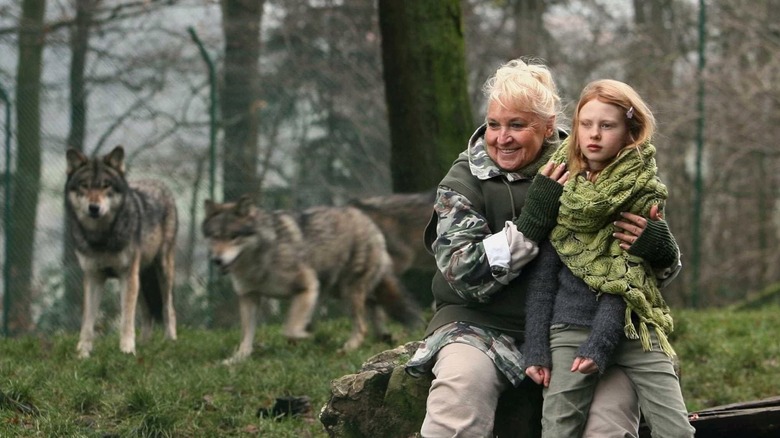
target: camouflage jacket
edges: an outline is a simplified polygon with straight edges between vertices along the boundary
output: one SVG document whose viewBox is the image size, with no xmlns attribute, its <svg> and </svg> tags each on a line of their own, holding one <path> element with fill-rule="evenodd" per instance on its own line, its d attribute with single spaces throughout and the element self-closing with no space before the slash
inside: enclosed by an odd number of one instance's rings
<svg viewBox="0 0 780 438">
<path fill-rule="evenodd" d="M 436 238 L 431 244 L 438 267 L 451 287 L 463 298 L 470 301 L 486 302 L 520 273 L 512 272 L 505 266 L 490 266 L 483 242 L 492 235 L 502 231 L 505 221 L 516 220 L 521 211 L 527 186 L 555 149 L 556 143 L 546 143 L 538 159 L 516 172 L 507 172 L 500 169 L 488 155 L 484 142 L 485 128 L 483 124 L 472 136 L 467 150 L 460 154 L 451 171 L 440 184 L 434 208 L 436 216 Z M 459 163 L 468 162 L 469 175 L 453 173 Z M 495 183 L 497 195 L 491 196 L 486 184 Z M 465 183 L 468 178 L 480 181 L 479 190 L 473 189 L 475 182 Z M 525 187 L 513 198 L 512 187 Z M 494 203 L 498 203 L 501 210 L 497 212 Z"/>
<path fill-rule="evenodd" d="M 498 263 L 488 255 L 485 243 L 493 237 L 506 241 L 503 230 L 507 221 L 512 221 L 521 214 L 526 192 L 538 170 L 555 149 L 557 142 L 545 143 L 539 158 L 518 172 L 507 172 L 500 169 L 488 155 L 484 143 L 484 124 L 472 136 L 466 151 L 459 156 L 439 186 L 432 219 L 426 231 L 426 242 L 432 249 L 439 269 L 434 278 L 432 288 L 436 306 L 436 312 L 428 327 L 428 335 L 449 322 L 464 321 L 495 329 L 521 340 L 524 327 L 525 280 L 519 271 L 512 271 L 506 263 Z M 526 259 L 531 260 L 538 249 L 534 242 L 524 249 L 533 253 Z M 510 257 L 509 250 L 505 247 L 506 259 Z"/>
<path fill-rule="evenodd" d="M 491 358 L 501 372 L 516 386 L 523 378 L 524 365 L 519 347 L 523 339 L 525 300 L 527 279 L 519 272 L 513 272 L 504 264 L 492 264 L 485 248 L 485 240 L 502 233 L 505 222 L 515 220 L 521 212 L 526 191 L 533 178 L 555 149 L 557 142 L 546 143 L 539 158 L 518 172 L 507 172 L 500 169 L 487 154 L 484 142 L 484 124 L 471 137 L 467 150 L 461 153 L 439 186 L 432 220 L 426 233 L 426 242 L 432 248 L 438 267 L 432 286 L 436 307 L 436 311 L 428 327 L 428 334 L 423 345 L 408 363 L 406 369 L 413 376 L 431 369 L 436 354 L 441 347 L 453 342 L 466 343 L 479 349 Z M 537 251 L 536 245 L 528 251 Z"/>
</svg>

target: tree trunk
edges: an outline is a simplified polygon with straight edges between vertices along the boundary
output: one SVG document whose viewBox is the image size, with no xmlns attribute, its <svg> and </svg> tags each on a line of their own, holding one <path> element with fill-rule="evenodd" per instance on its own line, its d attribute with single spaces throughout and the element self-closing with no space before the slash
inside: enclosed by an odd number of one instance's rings
<svg viewBox="0 0 780 438">
<path fill-rule="evenodd" d="M 391 170 L 394 192 L 414 192 L 434 188 L 444 175 L 459 152 L 463 150 L 474 128 L 467 89 L 462 17 L 459 0 L 451 0 L 431 2 L 379 0 L 379 19 L 382 41 L 383 72 L 391 133 Z"/>
<path fill-rule="evenodd" d="M 639 0 L 634 0 L 634 23 L 637 31 L 635 42 L 631 45 L 627 73 L 629 83 L 636 88 L 648 102 L 664 102 L 672 90 L 674 82 L 673 66 L 680 53 L 675 48 L 674 40 L 676 33 L 673 0 L 659 0 L 650 2 Z M 657 62 L 648 62 L 648 60 L 657 60 Z"/>
<path fill-rule="evenodd" d="M 224 132 L 223 176 L 224 182 L 223 194 L 225 201 L 237 200 L 242 194 L 249 193 L 256 199 L 258 195 L 257 161 L 258 149 L 258 114 L 260 107 L 257 97 L 258 87 L 257 81 L 259 64 L 260 46 L 259 32 L 264 0 L 222 0 L 223 20 L 223 29 L 225 40 L 225 53 L 222 91 L 220 99 Z"/>
<path fill-rule="evenodd" d="M 40 189 L 41 156 L 40 139 L 40 101 L 42 58 L 45 38 L 43 22 L 46 0 L 24 0 L 22 4 L 22 15 L 19 28 L 19 59 L 17 72 L 16 99 L 17 145 L 16 176 L 12 193 L 11 234 L 14 239 L 9 249 L 10 276 L 8 293 L 10 298 L 9 319 L 8 329 L 12 333 L 26 332 L 32 329 L 30 306 L 33 294 L 32 284 L 34 244 L 37 207 Z"/>
<path fill-rule="evenodd" d="M 546 9 L 545 0 L 515 0 L 513 6 L 513 13 L 515 20 L 515 44 L 520 56 L 547 59 L 547 54 L 544 45 L 544 41 L 552 41 L 544 25 L 543 16 Z"/>
<path fill-rule="evenodd" d="M 77 0 L 75 26 L 72 31 L 70 44 L 72 57 L 70 69 L 70 129 L 66 146 L 83 152 L 87 110 L 85 81 L 85 69 L 92 18 L 96 0 Z M 64 299 L 65 309 L 77 309 L 81 308 L 83 275 L 76 258 L 73 241 L 69 232 L 70 224 L 69 216 L 65 214 L 63 259 Z M 63 315 L 62 322 L 70 329 L 77 328 L 80 320 L 80 312 L 67 312 L 67 316 Z"/>
<path fill-rule="evenodd" d="M 259 32 L 264 0 L 221 0 L 223 18 L 223 30 L 225 41 L 225 51 L 223 79 L 220 100 L 224 135 L 223 176 L 223 201 L 234 201 L 244 194 L 250 194 L 255 200 L 259 199 L 259 182 L 257 172 L 258 138 L 258 114 L 260 107 L 257 96 L 258 92 L 257 78 L 259 74 L 260 39 Z M 236 297 L 229 283 L 224 277 L 209 284 L 211 307 L 213 311 L 212 327 L 228 327 L 235 324 L 235 310 L 238 306 Z"/>
</svg>

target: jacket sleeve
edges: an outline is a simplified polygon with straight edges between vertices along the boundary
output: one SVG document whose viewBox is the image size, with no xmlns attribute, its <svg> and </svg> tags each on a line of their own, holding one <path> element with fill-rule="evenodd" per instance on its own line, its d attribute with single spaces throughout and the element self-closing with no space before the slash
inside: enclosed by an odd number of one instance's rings
<svg viewBox="0 0 780 438">
<path fill-rule="evenodd" d="M 489 258 L 486 250 L 485 241 L 493 236 L 489 244 L 491 251 L 506 251 L 505 259 L 509 259 L 509 247 L 507 243 L 504 249 L 495 244 L 496 236 L 491 231 L 484 216 L 472 208 L 472 203 L 463 195 L 443 186 L 438 189 L 434 210 L 437 216 L 436 237 L 431 245 L 438 268 L 446 280 L 459 296 L 467 301 L 486 302 L 506 284 L 520 274 L 502 266 L 491 266 L 490 259 L 497 260 L 503 259 L 494 255 Z M 532 243 L 519 250 L 529 252 L 527 260 L 531 260 L 539 247 Z M 518 253 L 511 256 L 518 257 Z"/>
<path fill-rule="evenodd" d="M 646 260 L 651 267 L 660 287 L 664 287 L 670 283 L 679 273 L 682 267 L 680 250 L 678 245 L 665 220 L 648 220 L 646 228 L 628 251 L 631 255 L 637 256 Z"/>
</svg>

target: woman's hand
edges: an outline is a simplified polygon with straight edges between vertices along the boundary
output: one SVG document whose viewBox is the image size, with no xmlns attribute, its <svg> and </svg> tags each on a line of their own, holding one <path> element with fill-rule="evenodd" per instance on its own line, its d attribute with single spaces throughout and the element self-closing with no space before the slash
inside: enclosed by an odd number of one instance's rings
<svg viewBox="0 0 780 438">
<path fill-rule="evenodd" d="M 614 222 L 614 225 L 620 229 L 612 235 L 622 242 L 618 245 L 624 250 L 629 250 L 631 246 L 641 235 L 647 226 L 648 219 L 638 215 L 626 212 L 621 213 L 623 220 Z M 658 205 L 652 205 L 649 214 L 650 220 L 659 220 L 663 219 L 658 210 Z"/>
<path fill-rule="evenodd" d="M 580 357 L 575 357 L 575 358 L 571 368 L 571 372 L 579 372 L 585 374 L 590 374 L 598 372 L 598 367 L 595 362 L 591 359 Z"/>
<path fill-rule="evenodd" d="M 557 182 L 562 185 L 566 183 L 569 177 L 569 173 L 566 169 L 566 164 L 562 163 L 557 165 L 551 161 L 545 165 L 540 173 L 545 176 Z"/>
<path fill-rule="evenodd" d="M 551 372 L 549 368 L 538 366 L 530 366 L 525 370 L 525 374 L 538 384 L 548 387 L 550 382 Z"/>
</svg>

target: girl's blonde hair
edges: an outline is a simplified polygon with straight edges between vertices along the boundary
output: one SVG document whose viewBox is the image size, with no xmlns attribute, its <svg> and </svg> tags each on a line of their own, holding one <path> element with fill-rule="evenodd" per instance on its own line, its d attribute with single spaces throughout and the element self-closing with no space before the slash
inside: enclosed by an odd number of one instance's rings
<svg viewBox="0 0 780 438">
<path fill-rule="evenodd" d="M 582 91 L 573 116 L 571 134 L 569 139 L 568 154 L 568 170 L 573 174 L 577 174 L 587 169 L 587 164 L 579 148 L 578 128 L 580 110 L 587 103 L 595 99 L 608 104 L 618 106 L 626 116 L 625 120 L 627 124 L 630 140 L 616 157 L 631 149 L 637 149 L 651 140 L 656 128 L 656 122 L 651 110 L 638 93 L 628 84 L 616 80 L 606 79 L 590 82 Z"/>
<path fill-rule="evenodd" d="M 531 61 L 527 62 L 521 59 L 514 59 L 501 66 L 492 77 L 487 80 L 481 89 L 489 102 L 493 101 L 508 109 L 531 112 L 547 121 L 553 119 L 559 114 L 561 101 L 550 71 L 545 65 Z"/>
</svg>

